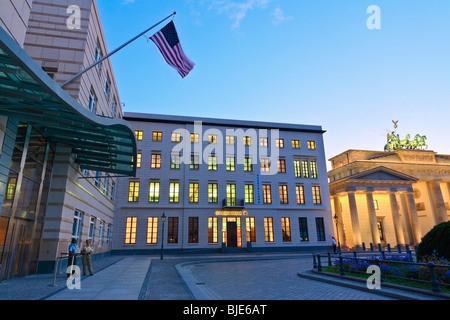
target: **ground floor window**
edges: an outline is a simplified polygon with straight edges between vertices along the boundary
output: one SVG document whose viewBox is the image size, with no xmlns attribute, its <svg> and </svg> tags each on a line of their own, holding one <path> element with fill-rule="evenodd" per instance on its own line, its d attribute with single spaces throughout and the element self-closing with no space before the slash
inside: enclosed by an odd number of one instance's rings
<svg viewBox="0 0 450 320">
<path fill-rule="evenodd" d="M 178 228 L 179 218 L 177 217 L 169 217 L 168 220 L 168 243 L 178 243 Z"/>
<path fill-rule="evenodd" d="M 136 242 L 136 233 L 137 217 L 127 217 L 126 219 L 125 238 L 125 244 L 135 244 Z"/>
<path fill-rule="evenodd" d="M 147 232 L 147 244 L 156 244 L 157 242 L 158 221 L 158 218 L 156 217 L 148 217 Z"/>
<path fill-rule="evenodd" d="M 216 217 L 209 217 L 208 220 L 208 242 L 211 243 L 217 243 L 218 241 L 218 218 Z"/>
<path fill-rule="evenodd" d="M 290 218 L 287 217 L 283 217 L 282 219 L 281 217 L 282 227 L 283 242 L 291 242 L 291 233 Z"/>
<path fill-rule="evenodd" d="M 317 219 L 316 217 L 316 222 L 317 236 L 317 240 L 320 241 L 325 241 L 325 234 L 324 221 L 322 217 L 318 217 Z"/>
<path fill-rule="evenodd" d="M 307 218 L 305 217 L 299 217 L 299 225 L 300 237 L 300 241 L 309 241 L 308 229 L 307 222 Z"/>
<path fill-rule="evenodd" d="M 264 218 L 265 236 L 265 241 L 268 242 L 274 242 L 274 235 L 273 222 L 273 218 L 271 217 L 266 217 Z"/>
<path fill-rule="evenodd" d="M 198 243 L 198 226 L 199 218 L 197 217 L 189 217 L 188 223 L 189 227 L 188 234 L 188 242 L 191 243 Z"/>
<path fill-rule="evenodd" d="M 247 217 L 246 220 L 247 241 L 248 242 L 256 242 L 256 237 L 255 222 L 255 218 L 253 217 Z"/>
</svg>

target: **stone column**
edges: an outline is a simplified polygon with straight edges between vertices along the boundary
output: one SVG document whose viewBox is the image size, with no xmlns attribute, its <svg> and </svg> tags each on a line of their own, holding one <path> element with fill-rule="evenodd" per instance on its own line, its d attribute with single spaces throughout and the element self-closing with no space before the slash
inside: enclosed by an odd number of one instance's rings
<svg viewBox="0 0 450 320">
<path fill-rule="evenodd" d="M 416 207 L 412 190 L 410 190 L 407 194 L 407 201 L 408 211 L 410 219 L 411 228 L 413 235 L 414 240 L 414 244 L 417 244 L 421 242 L 422 236 L 418 220 L 418 217 Z"/>
<path fill-rule="evenodd" d="M 341 248 L 344 246 L 346 246 L 344 234 L 343 221 L 340 203 L 339 196 L 337 195 L 333 195 L 334 202 L 335 215 L 338 217 L 337 230 L 337 235 L 336 241 L 340 243 Z M 335 224 L 336 222 L 333 216 L 333 223 Z"/>
<path fill-rule="evenodd" d="M 434 210 L 433 210 L 435 218 L 435 223 L 437 224 L 448 221 L 445 205 L 440 186 L 438 181 L 429 181 L 431 182 L 427 182 L 431 202 Z"/>
<path fill-rule="evenodd" d="M 366 194 L 367 205 L 369 217 L 369 221 L 372 235 L 372 241 L 374 245 L 378 245 L 380 242 L 380 236 L 378 230 L 377 220 L 374 203 L 373 197 L 372 190 L 368 190 Z"/>
<path fill-rule="evenodd" d="M 405 241 L 403 231 L 399 209 L 395 193 L 398 190 L 394 189 L 391 189 L 389 193 L 390 202 L 391 210 L 394 226 L 396 236 L 397 244 L 404 245 Z"/>
<path fill-rule="evenodd" d="M 355 195 L 354 191 L 349 191 L 348 193 L 348 197 L 350 210 L 352 229 L 353 233 L 354 245 L 356 247 L 361 247 L 362 245 L 361 233 L 360 228 L 358 212 L 356 202 Z"/>
</svg>

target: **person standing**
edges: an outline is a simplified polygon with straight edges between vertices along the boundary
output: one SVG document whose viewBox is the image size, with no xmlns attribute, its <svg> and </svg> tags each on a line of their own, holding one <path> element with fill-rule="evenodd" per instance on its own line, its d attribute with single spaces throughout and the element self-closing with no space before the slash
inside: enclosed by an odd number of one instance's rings
<svg viewBox="0 0 450 320">
<path fill-rule="evenodd" d="M 93 274 L 92 267 L 92 257 L 91 257 L 94 250 L 90 243 L 90 241 L 91 240 L 87 239 L 81 250 L 82 259 L 83 269 L 83 275 L 86 275 L 86 265 L 92 277 Z"/>
<path fill-rule="evenodd" d="M 70 267 L 72 271 L 71 273 L 69 271 L 67 274 L 67 278 L 69 278 L 71 274 L 72 273 L 73 275 L 74 271 L 72 266 L 75 265 L 76 265 L 77 247 L 77 240 L 73 238 L 69 246 L 68 251 L 69 256 L 68 257 L 68 266 L 67 270 L 69 270 Z"/>
<path fill-rule="evenodd" d="M 337 252 L 337 244 L 335 239 L 333 235 L 332 237 L 332 244 L 333 250 L 336 255 Z"/>
</svg>

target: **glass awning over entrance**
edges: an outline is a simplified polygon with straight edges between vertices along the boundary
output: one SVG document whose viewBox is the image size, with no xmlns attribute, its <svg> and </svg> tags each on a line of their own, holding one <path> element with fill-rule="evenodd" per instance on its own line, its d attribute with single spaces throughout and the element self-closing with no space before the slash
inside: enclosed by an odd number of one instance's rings
<svg viewBox="0 0 450 320">
<path fill-rule="evenodd" d="M 130 176 L 136 176 L 136 142 L 134 132 L 129 123 L 122 119 L 113 119 L 96 115 L 85 108 L 74 99 L 46 74 L 24 50 L 0 27 L 0 115 L 7 116 L 29 124 L 39 129 L 46 138 L 51 142 L 68 144 L 72 146 L 72 151 L 81 169 L 98 171 Z"/>
</svg>

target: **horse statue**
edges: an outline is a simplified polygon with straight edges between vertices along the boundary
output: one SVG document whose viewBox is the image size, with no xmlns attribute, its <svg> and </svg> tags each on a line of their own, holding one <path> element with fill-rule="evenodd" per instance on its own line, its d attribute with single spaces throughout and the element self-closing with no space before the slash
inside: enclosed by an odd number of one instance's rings
<svg viewBox="0 0 450 320">
<path fill-rule="evenodd" d="M 410 141 L 409 143 L 410 134 L 407 134 L 405 138 L 405 139 L 400 141 L 400 147 L 399 145 L 400 149 L 406 148 L 405 149 L 409 147 Z"/>
<path fill-rule="evenodd" d="M 425 142 L 425 141 L 427 138 L 425 135 L 423 136 L 419 136 L 420 138 L 418 142 L 418 147 L 422 148 L 421 149 L 425 148 L 426 150 L 428 147 L 428 146 Z"/>
</svg>

